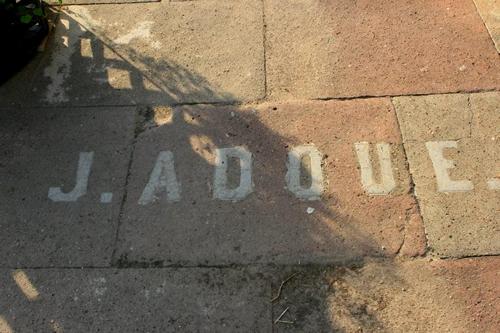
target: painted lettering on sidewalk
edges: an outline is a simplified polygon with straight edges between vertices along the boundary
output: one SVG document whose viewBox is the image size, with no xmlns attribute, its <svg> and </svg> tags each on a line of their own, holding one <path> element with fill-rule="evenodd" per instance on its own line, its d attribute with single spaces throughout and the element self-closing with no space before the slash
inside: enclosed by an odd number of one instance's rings
<svg viewBox="0 0 500 333">
<path fill-rule="evenodd" d="M 213 181 L 213 198 L 217 200 L 230 201 L 234 202 L 243 200 L 254 191 L 254 184 L 252 178 L 252 153 L 243 146 L 215 148 L 215 161 Z M 287 190 L 300 200 L 320 200 L 324 190 L 324 172 L 322 164 L 323 154 L 312 144 L 293 147 L 284 159 L 288 170 L 284 176 Z M 389 195 L 397 186 L 391 159 L 391 144 L 383 142 L 376 143 L 356 142 L 353 146 L 359 167 L 359 178 L 362 186 L 367 195 Z M 138 201 L 138 205 L 148 205 L 156 201 L 165 193 L 167 202 L 177 202 L 181 200 L 182 186 L 176 172 L 174 153 L 170 151 L 161 151 L 158 156 L 150 174 L 149 179 Z M 469 179 L 451 179 L 449 171 L 456 167 L 455 162 L 444 156 L 444 151 L 448 149 L 458 149 L 458 141 L 432 141 L 424 143 L 434 170 L 438 192 L 465 192 L 474 190 L 474 185 Z M 49 187 L 48 198 L 55 202 L 76 202 L 88 192 L 88 183 L 94 158 L 94 152 L 81 152 L 79 156 L 75 184 L 72 190 L 64 193 L 60 187 Z M 237 159 L 239 163 L 239 182 L 235 188 L 228 185 L 229 158 Z M 304 187 L 301 183 L 301 163 L 304 158 L 309 158 L 310 162 L 310 186 Z M 488 189 L 495 191 L 500 190 L 500 178 L 490 178 L 485 180 Z M 109 192 L 103 192 L 100 198 L 100 203 L 108 203 L 112 201 L 113 194 Z M 373 167 L 375 163 L 379 166 L 378 176 Z M 377 154 L 369 154 L 372 146 Z"/>
</svg>

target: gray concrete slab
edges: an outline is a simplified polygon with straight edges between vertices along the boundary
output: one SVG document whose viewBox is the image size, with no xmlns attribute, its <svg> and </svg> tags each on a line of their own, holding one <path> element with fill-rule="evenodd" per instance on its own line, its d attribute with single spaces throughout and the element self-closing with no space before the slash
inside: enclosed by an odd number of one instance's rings
<svg viewBox="0 0 500 333">
<path fill-rule="evenodd" d="M 1 204 L 0 215 L 0 265 L 4 267 L 91 266 L 108 265 L 113 248 L 119 210 L 123 194 L 135 124 L 135 108 L 87 108 L 83 109 L 61 108 L 37 109 L 0 109 L 0 200 Z M 59 188 L 61 193 L 54 189 L 49 188 Z M 82 159 L 80 153 L 86 153 Z M 77 182 L 78 176 L 83 181 Z"/>
<path fill-rule="evenodd" d="M 500 115 L 498 111 L 500 107 L 500 95 L 496 92 L 466 95 L 427 96 L 394 98 L 394 102 L 401 126 L 410 168 L 416 186 L 415 191 L 420 204 L 430 248 L 438 255 L 455 257 L 475 255 L 500 254 L 500 221 L 498 216 L 500 163 L 499 156 Z"/>
<path fill-rule="evenodd" d="M 240 1 L 222 2 L 218 1 L 172 2 L 165 1 L 160 3 L 118 5 L 70 6 L 62 12 L 48 51 L 35 72 L 29 72 L 34 79 L 26 88 L 26 82 L 15 79 L 4 87 L 0 88 L 1 105 L 78 105 L 168 104 L 202 102 L 219 102 L 255 100 L 264 96 L 264 71 L 262 19 L 262 3 L 258 1 Z M 18 91 L 30 91 L 22 96 L 17 95 Z"/>
<path fill-rule="evenodd" d="M 270 291 L 261 278 L 243 271 L 227 269 L 127 269 L 123 270 L 105 269 L 42 269 L 40 270 L 0 270 L 0 323 L 10 326 L 11 332 L 196 332 L 271 332 Z"/>
<path fill-rule="evenodd" d="M 119 237 L 117 263 L 124 266 L 221 264 L 244 263 L 315 263 L 348 260 L 366 255 L 375 256 L 394 256 L 406 240 L 419 239 L 413 251 L 419 253 L 425 245 L 425 239 L 413 197 L 409 194 L 410 184 L 395 114 L 388 99 L 367 99 L 369 100 L 267 104 L 251 107 L 186 106 L 173 109 L 163 108 L 153 117 L 159 125 L 149 129 L 139 135 L 135 149 Z M 243 197 L 219 197 L 216 188 L 216 148 L 242 147 L 252 154 L 252 191 L 242 191 Z M 375 144 L 387 143 L 387 152 L 392 164 L 387 168 L 395 183 L 386 193 L 368 193 L 362 182 L 354 143 L 365 141 L 372 143 L 370 147 L 376 182 L 380 180 Z M 323 156 L 315 170 L 310 158 L 303 159 L 300 186 L 306 190 L 322 174 L 324 179 L 316 184 L 324 189 L 316 201 L 305 200 L 316 196 L 306 191 L 292 192 L 293 186 L 286 182 L 288 153 L 296 146 L 316 147 Z M 229 160 L 228 189 L 235 189 L 241 185 L 238 161 Z M 415 228 L 404 230 L 412 222 Z M 155 192 L 151 184 L 158 184 Z"/>
</svg>

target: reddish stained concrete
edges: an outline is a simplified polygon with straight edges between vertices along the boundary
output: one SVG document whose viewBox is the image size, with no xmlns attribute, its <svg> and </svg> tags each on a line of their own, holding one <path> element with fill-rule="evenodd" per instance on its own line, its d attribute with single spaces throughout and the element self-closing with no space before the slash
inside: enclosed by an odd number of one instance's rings
<svg viewBox="0 0 500 333">
<path fill-rule="evenodd" d="M 365 99 L 367 100 L 266 104 L 253 107 L 182 106 L 176 109 L 172 121 L 141 134 L 137 141 L 125 205 L 124 222 L 120 231 L 119 253 L 124 262 L 137 260 L 218 264 L 233 262 L 293 263 L 302 262 L 321 263 L 357 258 L 364 255 L 395 256 L 406 239 L 416 247 L 404 251 L 406 255 L 422 254 L 425 243 L 414 197 L 410 193 L 410 181 L 395 114 L 389 99 Z M 215 200 L 212 196 L 214 148 L 245 146 L 253 155 L 253 174 L 254 192 L 241 202 L 234 203 Z M 301 201 L 286 189 L 287 153 L 293 146 L 313 143 L 324 156 L 323 171 L 325 177 L 324 192 L 321 201 Z M 371 196 L 363 190 L 354 144 L 361 141 L 391 143 L 392 164 L 396 187 L 389 195 Z M 182 199 L 175 203 L 167 203 L 163 194 L 157 203 L 140 207 L 137 202 L 146 184 L 158 154 L 161 150 L 171 150 L 174 155 L 178 180 L 182 185 Z M 306 213 L 309 206 L 316 210 L 313 214 Z M 373 163 L 377 175 L 377 162 Z"/>
<path fill-rule="evenodd" d="M 473 2 L 469 0 L 446 0 L 442 1 L 414 0 L 353 1 L 349 0 L 331 1 L 310 0 L 296 1 L 270 0 L 266 2 L 268 91 L 272 99 L 284 99 L 371 96 L 474 91 L 481 89 L 496 89 L 500 87 L 500 63 L 497 52 Z"/>
</svg>

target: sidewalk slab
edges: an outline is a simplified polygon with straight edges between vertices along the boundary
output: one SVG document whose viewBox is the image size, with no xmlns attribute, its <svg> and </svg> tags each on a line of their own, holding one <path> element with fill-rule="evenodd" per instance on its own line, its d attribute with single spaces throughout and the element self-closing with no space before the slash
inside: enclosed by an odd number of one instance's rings
<svg viewBox="0 0 500 333">
<path fill-rule="evenodd" d="M 498 52 L 500 52 L 500 0 L 474 0 L 478 11 L 483 20 L 489 32 Z"/>
<path fill-rule="evenodd" d="M 205 103 L 255 100 L 264 96 L 264 71 L 262 19 L 262 4 L 258 0 L 222 2 L 218 1 L 149 3 L 143 4 L 71 6 L 63 10 L 47 53 L 32 76 L 38 78 L 29 85 L 29 96 L 16 96 L 21 85 L 26 92 L 25 81 L 19 82 L 15 78 L 0 90 L 3 105 L 69 105 L 73 106 L 104 105 Z"/>
<path fill-rule="evenodd" d="M 295 323 L 274 323 L 274 332 L 412 332 L 420 333 L 435 332 L 496 332 L 500 324 L 499 280 L 500 276 L 500 259 L 496 257 L 456 260 L 417 260 L 400 263 L 384 261 L 368 261 L 356 267 L 289 268 L 274 278 L 273 291 L 277 290 L 281 282 L 292 274 L 297 273 L 283 288 L 280 299 L 273 304 L 273 317 L 274 321 L 287 307 L 288 310 L 281 320 Z"/>
<path fill-rule="evenodd" d="M 0 270 L 0 318 L 11 327 L 11 332 L 187 332 L 270 332 L 271 328 L 269 290 L 258 277 L 241 271 L 226 269 L 153 269 L 149 270 L 135 269 L 118 270 L 110 269 L 42 269 L 40 270 Z"/>
<path fill-rule="evenodd" d="M 0 199 L 1 204 L 0 215 L 0 266 L 4 267 L 99 266 L 109 264 L 115 238 L 119 209 L 123 194 L 135 124 L 135 108 L 95 108 L 79 109 L 63 108 L 37 109 L 1 109 L 0 116 Z M 77 187 L 77 169 L 81 153 L 93 152 L 87 186 L 81 186 L 88 191 L 72 201 L 52 201 L 56 197 L 49 198 L 49 188 L 56 187 L 67 194 Z M 112 198 L 108 195 L 109 203 L 101 203 L 101 193 L 112 193 Z"/>
<path fill-rule="evenodd" d="M 500 65 L 497 52 L 472 1 L 466 0 L 426 1 L 422 0 L 342 1 L 301 0 L 297 1 L 271 0 L 266 2 L 265 13 L 266 25 L 266 62 L 268 95 L 274 99 L 289 99 L 378 96 L 468 91 L 483 89 L 498 89 L 500 85 Z"/>
<path fill-rule="evenodd" d="M 145 131 L 137 139 L 124 208 L 124 219 L 120 229 L 117 262 L 125 266 L 222 264 L 245 263 L 307 263 L 336 262 L 366 256 L 394 256 L 406 240 L 416 246 L 410 251 L 418 255 L 425 247 L 425 238 L 414 198 L 409 194 L 410 180 L 406 165 L 395 113 L 388 99 L 366 99 L 368 100 L 264 104 L 256 106 L 241 107 L 185 106 L 167 110 L 161 125 Z M 252 154 L 252 175 L 253 191 L 239 200 L 222 200 L 214 196 L 216 148 L 243 147 Z M 290 191 L 286 181 L 288 152 L 300 145 L 314 145 L 323 156 L 322 164 L 324 190 L 319 200 L 313 201 L 305 200 Z M 368 195 L 362 185 L 354 143 L 368 141 L 376 179 L 380 178 L 375 143 L 387 143 L 395 187 L 386 195 Z M 177 198 L 169 197 L 167 191 L 173 192 L 173 187 L 161 187 L 149 201 L 141 202 L 161 153 L 169 150 L 173 155 Z M 312 181 L 311 161 L 306 158 L 301 173 L 301 187 L 308 188 Z M 229 161 L 229 187 L 234 188 L 240 184 L 238 162 Z M 165 176 L 167 185 L 173 176 Z"/>
<path fill-rule="evenodd" d="M 498 141 L 500 137 L 500 94 L 496 92 L 491 93 L 444 95 L 393 98 L 400 123 L 411 172 L 416 187 L 415 191 L 420 204 L 430 248 L 438 255 L 455 257 L 476 255 L 500 254 L 500 221 L 498 217 L 498 204 L 500 197 L 498 190 L 498 181 L 500 173 L 500 154 Z"/>
</svg>

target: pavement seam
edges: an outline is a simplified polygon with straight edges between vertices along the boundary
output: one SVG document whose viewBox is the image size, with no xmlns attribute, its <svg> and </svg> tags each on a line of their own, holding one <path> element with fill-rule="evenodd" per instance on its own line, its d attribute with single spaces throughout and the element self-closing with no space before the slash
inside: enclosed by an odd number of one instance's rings
<svg viewBox="0 0 500 333">
<path fill-rule="evenodd" d="M 275 305 L 274 307 L 274 302 L 270 301 L 270 321 L 271 333 L 273 333 L 277 330 L 275 330 L 274 319 L 274 311 Z M 271 300 L 273 296 L 273 285 L 272 281 L 268 281 L 267 284 L 267 285 L 269 289 L 269 300 Z"/>
<path fill-rule="evenodd" d="M 114 267 L 115 262 L 117 262 L 116 258 L 117 252 L 119 233 L 122 223 L 124 216 L 124 206 L 128 196 L 127 190 L 130 179 L 132 166 L 135 150 L 137 139 L 143 126 L 143 121 L 141 121 L 140 107 L 138 107 L 134 110 L 135 116 L 134 129 L 134 136 L 132 140 L 130 153 L 129 154 L 129 159 L 127 167 L 127 171 L 123 187 L 123 195 L 120 204 L 116 229 L 115 236 L 113 242 L 113 249 L 109 265 L 110 267 Z"/>
<path fill-rule="evenodd" d="M 263 38 L 263 56 L 264 78 L 264 95 L 263 99 L 266 100 L 268 95 L 267 90 L 267 53 L 266 55 L 267 47 L 267 39 L 266 35 L 267 35 L 266 13 L 265 4 L 265 0 L 262 0 L 262 20 L 263 26 L 262 24 Z"/>
<path fill-rule="evenodd" d="M 461 90 L 441 92 L 435 92 L 415 93 L 399 94 L 377 95 L 360 95 L 356 96 L 336 97 L 325 97 L 308 99 L 308 100 L 317 101 L 343 100 L 371 99 L 376 98 L 389 98 L 406 97 L 427 96 L 442 95 L 463 94 L 482 93 L 489 92 L 493 92 L 500 91 L 500 88 L 490 88 L 486 89 L 479 89 Z M 286 100 L 292 102 L 297 100 Z"/>
<path fill-rule="evenodd" d="M 257 269 L 266 270 L 290 268 L 305 269 L 305 268 L 344 267 L 357 267 L 363 264 L 363 261 L 357 260 L 335 263 L 324 263 L 316 264 L 312 263 L 304 264 L 290 264 L 258 263 L 242 264 L 220 265 L 172 265 L 148 267 L 137 267 L 97 266 L 0 266 L 0 270 L 15 270 L 19 269 L 24 270 L 154 270 L 177 269 L 205 269 L 228 270 Z M 449 261 L 480 258 L 496 257 L 500 258 L 500 253 L 494 254 L 486 254 L 455 256 L 457 257 L 450 256 L 434 257 L 429 255 L 416 257 L 363 257 L 364 260 L 397 262 L 402 263 L 435 260 Z"/>
<path fill-rule="evenodd" d="M 472 131 L 474 118 L 474 114 L 471 103 L 471 97 L 470 93 L 467 97 L 467 104 L 470 115 L 469 122 L 469 138 L 472 138 Z"/>
<path fill-rule="evenodd" d="M 149 103 L 146 105 L 155 106 L 168 106 L 172 107 L 193 106 L 239 106 L 252 105 L 264 103 L 288 103 L 326 101 L 337 101 L 360 100 L 387 98 L 409 97 L 424 96 L 446 95 L 461 94 L 468 94 L 492 92 L 500 92 L 500 89 L 494 88 L 490 89 L 481 89 L 466 91 L 459 91 L 439 92 L 415 94 L 385 95 L 369 95 L 345 97 L 306 98 L 298 99 L 275 100 L 267 98 L 263 99 L 259 98 L 254 100 L 242 101 L 232 100 L 234 101 L 196 102 L 165 103 L 163 104 Z M 0 106 L 0 110 L 6 110 L 14 108 L 37 109 L 60 109 L 83 108 L 117 107 L 136 107 L 140 105 L 135 103 L 125 103 L 123 104 L 110 104 L 80 105 L 43 105 L 39 106 L 35 105 L 24 105 L 16 104 Z"/>
<path fill-rule="evenodd" d="M 18 269 L 25 270 L 104 270 L 151 270 L 174 269 L 203 269 L 226 270 L 239 270 L 252 268 L 265 269 L 271 269 L 277 266 L 270 264 L 250 264 L 246 265 L 230 265 L 226 266 L 208 265 L 196 265 L 190 266 L 180 265 L 176 265 L 160 267 L 129 267 L 107 266 L 6 266 L 0 267 L 0 270 L 14 270 Z M 282 267 L 290 267 L 285 265 Z"/>
<path fill-rule="evenodd" d="M 500 257 L 500 253 L 490 253 L 488 254 L 470 254 L 454 256 L 442 255 L 441 255 L 437 257 L 441 260 L 451 260 L 470 259 L 477 258 L 496 257 Z"/>
<path fill-rule="evenodd" d="M 429 250 L 428 243 L 428 235 L 423 215 L 421 209 L 419 198 L 417 196 L 415 188 L 415 184 L 407 153 L 404 139 L 402 133 L 401 126 L 401 122 L 396 111 L 396 108 L 393 101 L 393 98 L 390 98 L 390 103 L 396 116 L 398 129 L 401 139 L 401 144 L 404 157 L 405 161 L 405 165 L 408 171 L 410 184 L 409 185 L 409 193 L 415 200 L 416 209 L 416 213 L 420 216 L 424 230 L 425 240 L 425 247 L 424 252 L 421 257 L 427 256 Z M 403 232 L 403 240 L 395 255 L 400 257 L 400 252 L 404 245 L 406 238 L 407 224 L 409 220 L 408 211 L 406 211 L 406 219 Z"/>
</svg>

